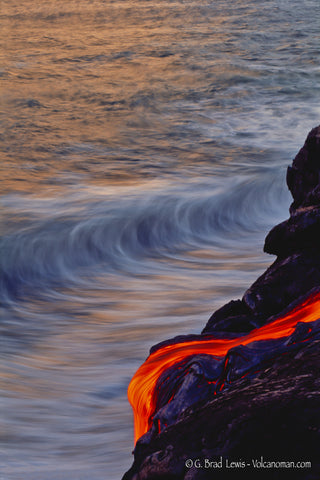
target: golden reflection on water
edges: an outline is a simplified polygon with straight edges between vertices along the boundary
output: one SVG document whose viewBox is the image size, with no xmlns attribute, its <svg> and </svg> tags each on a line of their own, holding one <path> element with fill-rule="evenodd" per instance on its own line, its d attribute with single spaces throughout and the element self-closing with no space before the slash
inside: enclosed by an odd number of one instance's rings
<svg viewBox="0 0 320 480">
<path fill-rule="evenodd" d="M 295 104 L 290 87 L 287 98 L 283 92 L 294 79 L 309 99 L 314 99 L 312 87 L 306 90 L 306 78 L 312 77 L 314 68 L 305 35 L 298 41 L 285 11 L 272 12 L 272 2 L 208 1 L 1 0 L 0 98 L 2 110 L 0 179 L 1 199 L 1 224 L 0 284 L 4 301 L 0 326 L 3 336 L 1 392 L 5 414 L 0 437 L 8 443 L 6 473 L 34 480 L 48 480 L 61 467 L 61 478 L 77 478 L 72 466 L 84 464 L 89 478 L 100 480 L 107 470 L 109 479 L 118 479 L 131 462 L 132 417 L 125 393 L 131 377 L 153 344 L 178 334 L 199 333 L 212 312 L 232 298 L 238 298 L 272 259 L 261 254 L 266 227 L 286 218 L 288 198 L 283 196 L 284 166 L 288 165 L 287 148 L 281 135 L 289 130 L 297 143 L 312 109 L 299 95 Z M 283 57 L 292 59 L 293 71 L 283 67 Z M 273 27 L 283 13 L 281 36 Z M 290 34 L 295 50 L 288 52 Z M 307 24 L 304 14 L 292 12 Z M 103 474 L 98 473 L 98 464 L 104 465 Z"/>
<path fill-rule="evenodd" d="M 114 162 L 111 150 L 119 147 L 140 148 L 141 135 L 146 150 L 154 148 L 155 140 L 159 149 L 169 148 L 167 135 L 170 131 L 170 121 L 160 116 L 172 99 L 183 102 L 184 92 L 196 87 L 198 91 L 208 88 L 208 78 L 227 69 L 231 76 L 241 72 L 240 68 L 208 58 L 207 65 L 201 55 L 198 60 L 193 53 L 207 46 L 208 34 L 215 33 L 210 38 L 212 49 L 228 41 L 223 13 L 208 21 L 199 8 L 199 2 L 190 2 L 189 22 L 181 25 L 181 14 L 186 8 L 185 4 L 165 2 L 160 5 L 148 2 L 139 2 L 139 7 L 132 1 L 119 2 L 83 1 L 60 2 L 49 0 L 44 2 L 24 1 L 23 6 L 18 2 L 4 0 L 2 4 L 2 35 L 5 47 L 1 53 L 2 73 L 2 105 L 5 117 L 3 137 L 4 153 L 1 169 L 1 180 L 6 190 L 30 191 L 35 183 L 42 188 L 64 182 L 63 174 L 91 175 L 96 182 L 109 181 L 125 182 L 135 177 L 135 167 L 131 165 L 130 173 Z M 183 152 L 176 150 L 175 155 L 183 160 Z M 183 37 L 188 36 L 188 47 Z M 152 17 L 157 19 L 150 23 Z"/>
</svg>

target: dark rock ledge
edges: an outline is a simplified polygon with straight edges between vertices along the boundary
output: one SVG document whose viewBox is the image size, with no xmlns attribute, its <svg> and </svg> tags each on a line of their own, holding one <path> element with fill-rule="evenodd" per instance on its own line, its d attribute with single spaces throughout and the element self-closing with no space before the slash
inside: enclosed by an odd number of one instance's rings
<svg viewBox="0 0 320 480">
<path fill-rule="evenodd" d="M 300 324 L 288 339 L 266 341 L 231 349 L 220 363 L 205 355 L 196 355 L 179 364 L 179 375 L 174 366 L 159 379 L 156 418 L 159 426 L 165 417 L 165 428 L 160 431 L 154 426 L 136 443 L 133 467 L 124 475 L 123 480 L 194 480 L 222 478 L 251 478 L 320 480 L 320 320 L 310 325 Z M 320 125 L 310 132 L 304 145 L 287 171 L 287 185 L 293 197 L 289 219 L 274 227 L 266 237 L 264 251 L 277 256 L 276 260 L 246 292 L 241 300 L 231 301 L 213 314 L 199 337 L 207 338 L 220 335 L 240 336 L 270 322 L 278 315 L 290 309 L 312 293 L 320 291 Z M 254 468 L 252 461 L 259 458 L 272 461 L 311 461 L 311 468 L 296 469 L 276 468 Z M 204 468 L 205 460 L 218 461 L 222 458 L 223 468 Z M 187 459 L 198 460 L 203 468 L 186 468 Z M 233 461 L 245 461 L 245 467 L 226 468 Z M 173 393 L 176 400 L 169 404 L 166 399 Z M 178 387 L 174 386 L 179 376 Z"/>
</svg>

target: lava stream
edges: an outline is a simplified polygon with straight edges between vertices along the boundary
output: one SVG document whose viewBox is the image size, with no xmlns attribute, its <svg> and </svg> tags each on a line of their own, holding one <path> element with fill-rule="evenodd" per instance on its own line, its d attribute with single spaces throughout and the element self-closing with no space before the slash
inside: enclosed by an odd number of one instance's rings
<svg viewBox="0 0 320 480">
<path fill-rule="evenodd" d="M 211 338 L 209 339 L 205 336 L 195 340 L 187 341 L 161 347 L 152 353 L 136 372 L 131 381 L 128 388 L 128 398 L 134 413 L 135 435 L 135 442 L 144 434 L 148 431 L 151 426 L 150 422 L 155 410 L 156 399 L 155 390 L 157 381 L 161 374 L 167 369 L 190 355 L 207 354 L 217 357 L 224 357 L 231 348 L 241 345 L 247 345 L 252 342 L 263 340 L 277 339 L 290 336 L 294 332 L 296 325 L 300 322 L 312 322 L 320 318 L 320 293 L 311 296 L 289 312 L 280 316 L 273 321 L 259 328 L 253 330 L 246 335 L 236 338 Z"/>
</svg>

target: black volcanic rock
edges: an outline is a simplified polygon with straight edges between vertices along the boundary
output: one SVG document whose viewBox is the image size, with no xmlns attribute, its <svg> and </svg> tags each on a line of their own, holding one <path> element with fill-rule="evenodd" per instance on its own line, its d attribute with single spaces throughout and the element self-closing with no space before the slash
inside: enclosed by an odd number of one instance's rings
<svg viewBox="0 0 320 480">
<path fill-rule="evenodd" d="M 289 219 L 276 226 L 270 231 L 265 240 L 264 251 L 267 253 L 274 254 L 281 257 L 287 256 L 295 252 L 303 251 L 307 251 L 313 248 L 319 249 L 320 243 L 320 206 L 310 206 L 308 207 L 301 207 L 294 212 Z"/>
<path fill-rule="evenodd" d="M 265 320 L 260 324 L 267 323 L 268 317 L 280 313 L 291 303 L 314 288 L 320 285 L 320 250 L 314 249 L 306 252 L 295 253 L 285 258 L 278 258 L 266 271 L 263 275 L 259 277 L 249 289 L 244 294 L 243 300 L 253 312 L 261 315 Z"/>
<path fill-rule="evenodd" d="M 320 436 L 320 419 L 319 398 L 320 382 L 319 375 L 320 359 L 319 354 L 320 340 L 315 340 L 302 350 L 294 350 L 276 358 L 272 366 L 262 371 L 253 379 L 246 378 L 236 383 L 221 395 L 205 403 L 198 403 L 185 412 L 179 422 L 153 437 L 149 443 L 138 443 L 135 450 L 135 461 L 131 469 L 124 475 L 123 480 L 196 480 L 240 478 L 241 475 L 254 480 L 259 478 L 280 479 L 318 480 L 320 476 L 320 458 L 319 454 Z M 261 468 L 254 468 L 252 460 L 258 459 L 262 456 L 269 461 L 312 461 L 312 467 L 298 470 L 280 468 L 267 471 Z M 184 466 L 187 459 L 200 460 L 204 466 L 205 459 L 218 460 L 221 456 L 223 461 L 223 469 L 190 468 Z M 240 459 L 244 460 L 246 464 L 245 468 L 232 471 L 226 468 L 226 461 L 235 461 Z"/>
<path fill-rule="evenodd" d="M 157 404 L 151 429 L 136 444 L 133 467 L 124 475 L 123 480 L 200 480 L 239 478 L 241 474 L 248 479 L 281 479 L 320 480 L 320 378 L 320 320 L 311 324 L 299 324 L 289 338 L 255 343 L 230 349 L 225 358 L 220 360 L 209 355 L 193 355 L 174 365 L 160 376 L 157 383 Z M 188 339 L 200 339 L 242 336 L 256 328 L 273 321 L 277 315 L 287 312 L 304 299 L 320 289 L 320 125 L 310 132 L 304 145 L 287 171 L 287 183 L 293 197 L 289 219 L 274 227 L 266 237 L 264 251 L 278 256 L 276 260 L 248 289 L 241 300 L 231 301 L 212 314 L 201 334 L 177 338 L 159 344 L 163 346 Z M 301 461 L 312 462 L 311 468 L 296 469 L 276 468 L 254 468 L 253 461 L 262 457 L 271 461 Z M 205 468 L 206 462 L 222 459 L 222 468 Z M 232 461 L 244 461 L 244 466 L 232 470 L 226 466 Z M 191 469 L 185 462 L 192 459 Z"/>
<path fill-rule="evenodd" d="M 211 316 L 202 333 L 211 333 L 219 331 L 230 332 L 246 332 L 267 322 L 269 317 L 279 313 L 295 300 L 314 288 L 320 286 L 320 125 L 309 133 L 304 145 L 293 161 L 287 172 L 287 183 L 294 200 L 290 208 L 290 218 L 276 226 L 270 231 L 265 240 L 264 252 L 277 255 L 277 259 L 254 283 L 245 293 L 242 300 L 233 301 L 221 308 Z"/>
<path fill-rule="evenodd" d="M 288 167 L 287 174 L 287 184 L 289 189 L 292 194 L 294 200 L 290 208 L 290 213 L 294 213 L 296 209 L 302 206 L 316 205 L 319 204 L 320 165 L 320 125 L 312 130 L 308 135 L 304 145 L 295 158 L 291 167 Z"/>
<path fill-rule="evenodd" d="M 264 251 L 268 253 L 278 255 L 277 259 L 257 281 L 247 290 L 242 300 L 252 311 L 254 315 L 259 315 L 265 318 L 280 312 L 289 304 L 300 296 L 305 294 L 311 289 L 320 285 L 320 125 L 310 132 L 304 145 L 295 158 L 291 167 L 288 167 L 287 176 L 287 183 L 294 200 L 290 208 L 291 215 L 289 219 L 276 226 L 270 231 L 265 240 Z"/>
<path fill-rule="evenodd" d="M 233 301 L 233 300 L 213 313 L 202 333 L 209 333 L 219 331 L 230 332 L 248 332 L 257 326 L 253 323 L 252 312 L 245 302 L 239 300 Z"/>
</svg>

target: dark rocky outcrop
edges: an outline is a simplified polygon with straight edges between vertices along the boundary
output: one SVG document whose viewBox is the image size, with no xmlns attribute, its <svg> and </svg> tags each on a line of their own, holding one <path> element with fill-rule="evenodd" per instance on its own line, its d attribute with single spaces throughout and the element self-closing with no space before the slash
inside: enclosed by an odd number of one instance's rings
<svg viewBox="0 0 320 480">
<path fill-rule="evenodd" d="M 290 218 L 273 228 L 266 237 L 264 251 L 268 253 L 277 255 L 275 262 L 254 283 L 245 293 L 242 300 L 234 301 L 223 307 L 212 315 L 202 333 L 209 333 L 219 331 L 248 331 L 267 322 L 269 317 L 279 313 L 289 305 L 315 287 L 320 286 L 320 125 L 309 132 L 305 143 L 293 161 L 292 166 L 287 169 L 287 183 L 294 200 L 290 207 Z"/>
<path fill-rule="evenodd" d="M 166 371 L 157 383 L 158 394 L 155 421 L 151 430 L 138 441 L 135 449 L 133 467 L 124 475 L 124 480 L 188 480 L 240 478 L 244 474 L 248 478 L 316 480 L 320 478 L 320 378 L 320 320 L 310 325 L 298 324 L 293 334 L 287 339 L 271 340 L 234 348 L 220 361 L 205 355 L 197 355 L 188 358 Z M 312 130 L 287 172 L 287 183 L 293 197 L 289 219 L 274 227 L 266 237 L 264 251 L 277 256 L 273 264 L 257 279 L 240 300 L 231 301 L 213 314 L 202 332 L 204 338 L 223 335 L 240 336 L 274 320 L 275 316 L 289 310 L 303 298 L 320 289 L 320 126 Z M 252 460 L 259 460 L 261 456 L 270 461 L 312 461 L 311 468 L 294 469 L 278 468 L 254 468 Z M 226 468 L 231 461 L 243 461 L 245 465 L 237 468 Z M 222 467 L 205 467 L 205 462 L 219 462 L 221 458 L 223 463 Z M 188 458 L 194 462 L 191 468 L 185 465 Z M 168 403 L 174 390 L 174 401 Z M 179 337 L 168 342 L 181 341 Z M 159 430 L 155 425 L 165 426 Z"/>
<path fill-rule="evenodd" d="M 319 376 L 319 356 L 320 340 L 315 340 L 299 352 L 293 351 L 284 356 L 277 357 L 272 366 L 267 368 L 252 379 L 246 378 L 236 383 L 222 395 L 203 403 L 197 404 L 185 412 L 180 421 L 160 434 L 153 437 L 149 443 L 137 444 L 135 452 L 135 463 L 122 480 L 199 480 L 245 478 L 255 479 L 283 479 L 318 480 L 320 471 L 319 445 L 320 441 L 319 427 L 320 421 L 319 396 L 320 383 Z M 254 468 L 252 460 L 260 459 L 261 456 L 270 461 L 310 461 L 313 467 L 296 470 L 283 468 L 273 469 Z M 186 468 L 187 459 L 200 460 L 204 465 L 205 459 L 212 461 L 223 458 L 222 468 Z M 246 464 L 245 468 L 227 469 L 225 464 L 232 461 L 243 460 Z"/>
<path fill-rule="evenodd" d="M 289 219 L 283 222 L 272 229 L 267 236 L 265 242 L 264 251 L 267 253 L 274 254 L 280 257 L 285 257 L 297 251 L 305 251 L 320 246 L 320 207 L 316 206 L 311 206 L 307 207 L 301 207 L 294 212 Z"/>
<path fill-rule="evenodd" d="M 246 292 L 242 300 L 251 308 L 255 315 L 260 315 L 264 317 L 263 323 L 267 322 L 268 317 L 279 313 L 289 304 L 315 287 L 320 286 L 320 251 L 314 250 L 296 252 L 287 257 L 283 258 L 279 257 L 267 270 Z"/>
<path fill-rule="evenodd" d="M 230 302 L 213 313 L 202 333 L 211 333 L 219 331 L 230 332 L 248 332 L 257 326 L 256 320 L 251 310 L 246 303 L 240 300 L 232 301 Z"/>
<path fill-rule="evenodd" d="M 320 442 L 319 431 L 320 418 L 319 399 L 319 354 L 320 342 L 316 341 L 300 352 L 278 357 L 272 367 L 258 375 L 252 380 L 244 380 L 228 390 L 221 396 L 202 405 L 195 406 L 190 412 L 186 412 L 183 419 L 157 436 L 148 444 L 136 446 L 135 462 L 131 470 L 124 476 L 124 480 L 182 479 L 187 480 L 243 478 L 257 479 L 261 478 L 280 479 L 318 480 L 320 469 L 319 446 Z M 259 459 L 262 455 L 265 460 L 284 461 L 312 461 L 312 467 L 298 470 L 281 468 L 269 470 L 265 469 L 255 469 L 252 465 L 252 459 Z M 204 461 L 218 459 L 223 456 L 223 469 L 186 468 L 185 463 L 187 459 Z M 251 464 L 243 469 L 231 470 L 226 468 L 226 459 L 231 461 L 242 460 Z"/>
<path fill-rule="evenodd" d="M 291 167 L 288 167 L 287 174 L 287 184 L 294 200 L 290 208 L 290 214 L 294 213 L 298 208 L 313 205 L 320 205 L 320 159 L 319 155 L 320 149 L 320 130 L 319 126 L 312 130 L 308 135 L 304 145 L 295 158 Z"/>
</svg>

